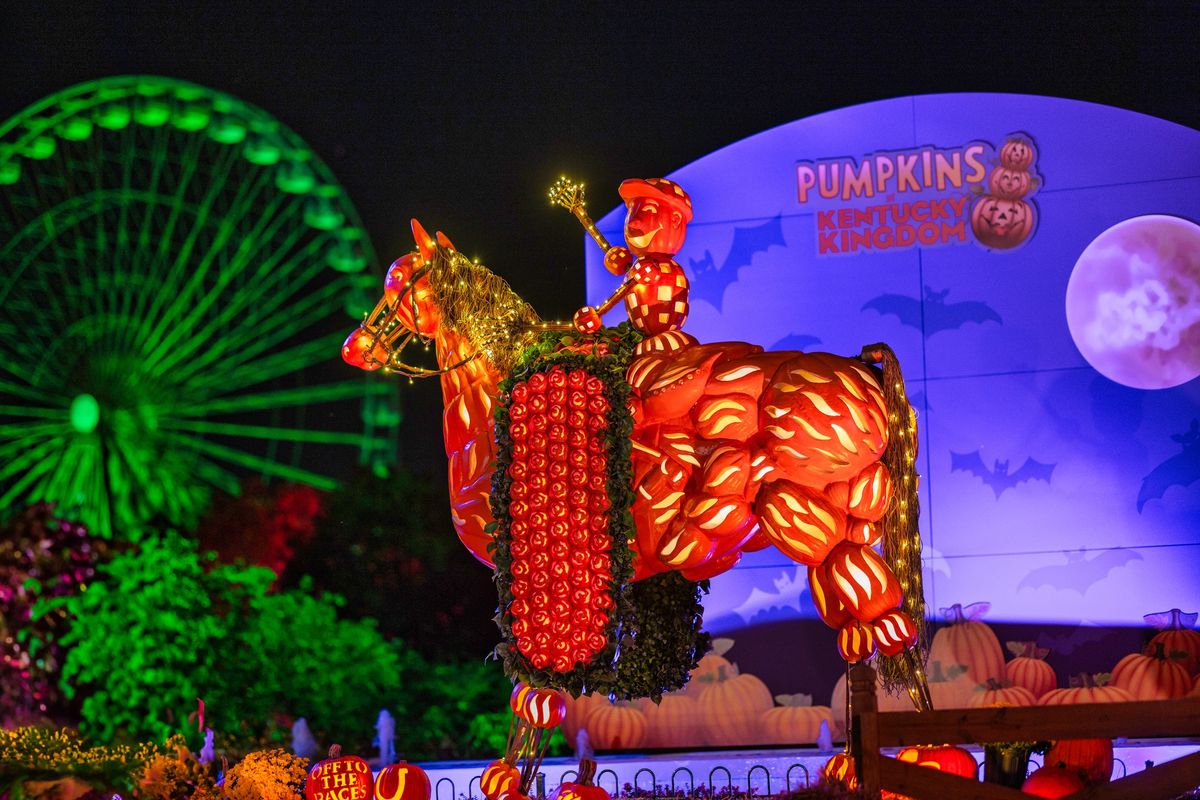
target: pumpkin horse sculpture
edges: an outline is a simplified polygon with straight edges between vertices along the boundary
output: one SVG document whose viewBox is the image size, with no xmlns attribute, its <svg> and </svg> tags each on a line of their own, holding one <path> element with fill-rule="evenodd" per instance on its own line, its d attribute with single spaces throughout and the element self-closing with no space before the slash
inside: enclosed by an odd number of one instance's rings
<svg viewBox="0 0 1200 800">
<path fill-rule="evenodd" d="M 692 211 L 686 193 L 668 180 L 623 183 L 621 193 L 630 209 L 625 231 L 628 248 L 608 247 L 583 209 L 581 187 L 559 185 L 551 197 L 572 210 L 606 252 L 606 267 L 626 277 L 617 293 L 598 309 L 582 308 L 573 323 L 545 322 L 502 279 L 460 254 L 443 234 L 431 237 L 413 221 L 417 250 L 397 260 L 387 274 L 384 297 L 342 347 L 345 360 L 365 369 L 382 368 L 411 376 L 441 376 L 453 525 L 462 543 L 481 561 L 495 568 L 501 599 L 502 654 L 511 675 L 534 686 L 623 694 L 608 672 L 635 643 L 622 605 L 638 583 L 671 572 L 680 583 L 701 581 L 731 568 L 744 552 L 774 546 L 807 568 L 812 596 L 823 621 L 838 631 L 839 652 L 849 663 L 880 653 L 902 663 L 919 636 L 921 613 L 919 542 L 916 532 L 915 422 L 893 354 L 883 345 L 867 347 L 860 358 L 801 352 L 769 352 L 746 342 L 701 343 L 678 329 L 687 313 L 686 278 L 673 259 Z M 415 367 L 403 360 L 404 347 L 415 339 L 435 343 L 438 369 Z M 623 297 L 633 323 L 602 329 L 598 316 Z M 645 695 L 676 687 L 700 653 L 690 653 L 691 662 L 665 685 L 639 687 Z M 909 676 L 921 674 L 916 660 L 908 656 Z"/>
</svg>

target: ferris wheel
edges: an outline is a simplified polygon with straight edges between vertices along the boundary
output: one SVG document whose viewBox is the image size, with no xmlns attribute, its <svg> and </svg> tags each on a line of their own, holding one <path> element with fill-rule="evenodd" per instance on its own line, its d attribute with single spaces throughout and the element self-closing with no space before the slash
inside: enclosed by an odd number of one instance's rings
<svg viewBox="0 0 1200 800">
<path fill-rule="evenodd" d="M 379 380 L 345 381 L 335 370 L 347 312 L 356 319 L 371 307 L 378 278 L 367 269 L 376 260 L 357 213 L 327 167 L 298 136 L 263 111 L 217 91 L 171 79 L 130 75 L 82 84 L 43 99 L 0 125 L 0 510 L 36 500 L 53 500 L 104 535 L 154 519 L 187 526 L 203 511 L 213 487 L 234 493 L 248 473 L 332 489 L 335 466 L 358 457 L 377 466 L 390 460 L 400 413 L 394 388 Z"/>
</svg>

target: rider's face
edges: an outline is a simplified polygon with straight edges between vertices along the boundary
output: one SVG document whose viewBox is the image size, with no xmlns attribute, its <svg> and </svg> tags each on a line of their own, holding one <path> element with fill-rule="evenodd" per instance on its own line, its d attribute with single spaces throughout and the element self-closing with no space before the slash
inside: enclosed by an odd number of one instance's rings
<svg viewBox="0 0 1200 800">
<path fill-rule="evenodd" d="M 629 250 L 636 256 L 653 255 L 672 255 L 678 252 L 683 242 L 685 230 L 681 213 L 673 210 L 669 205 L 654 198 L 635 198 L 629 202 L 625 228 L 626 243 Z"/>
</svg>

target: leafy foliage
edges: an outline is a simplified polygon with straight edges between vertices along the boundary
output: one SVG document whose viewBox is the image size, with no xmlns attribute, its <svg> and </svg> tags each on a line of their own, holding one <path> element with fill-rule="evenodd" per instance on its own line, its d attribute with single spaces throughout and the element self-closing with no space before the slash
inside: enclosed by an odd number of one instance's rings
<svg viewBox="0 0 1200 800">
<path fill-rule="evenodd" d="M 39 600 L 65 597 L 76 593 L 93 578 L 98 552 L 85 527 L 57 517 L 51 504 L 39 503 L 27 508 L 0 527 L 0 722 L 7 726 L 40 720 L 57 715 L 64 702 L 57 684 L 63 658 L 61 640 L 70 624 L 70 615 L 63 607 L 32 620 L 32 608 Z"/>
<path fill-rule="evenodd" d="M 267 594 L 275 574 L 265 568 L 224 566 L 208 571 L 212 554 L 199 554 L 194 543 L 174 533 L 146 538 L 138 549 L 122 555 L 101 569 L 101 579 L 79 596 L 44 604 L 45 609 L 63 606 L 78 619 L 64 643 L 71 646 L 63 671 L 67 691 L 84 693 L 82 712 L 86 732 L 109 742 L 120 733 L 161 740 L 179 729 L 199 698 L 205 699 L 209 725 L 229 735 L 254 738 L 273 722 L 288 725 L 290 716 L 306 716 L 318 733 L 365 747 L 374 712 L 399 696 L 400 650 L 383 640 L 371 621 L 339 621 L 336 611 L 342 600 L 328 594 L 313 598 L 302 591 Z"/>
<path fill-rule="evenodd" d="M 146 743 L 133 748 L 127 745 L 93 746 L 86 743 L 77 732 L 66 729 L 57 730 L 30 726 L 10 730 L 0 729 L 0 795 L 7 786 L 37 780 L 53 780 L 69 775 L 99 787 L 127 791 L 132 788 L 131 776 L 140 771 L 145 763 L 160 753 L 159 749 Z"/>
</svg>

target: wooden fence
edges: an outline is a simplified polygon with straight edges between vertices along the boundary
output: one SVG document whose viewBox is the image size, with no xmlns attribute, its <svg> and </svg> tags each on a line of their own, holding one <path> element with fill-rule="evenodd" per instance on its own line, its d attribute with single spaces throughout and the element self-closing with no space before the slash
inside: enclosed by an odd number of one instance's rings
<svg viewBox="0 0 1200 800">
<path fill-rule="evenodd" d="M 985 783 L 896 760 L 881 754 L 880 747 L 1093 738 L 1200 738 L 1200 696 L 1175 700 L 1102 704 L 964 709 L 921 712 L 878 712 L 874 668 L 861 663 L 851 670 L 853 732 L 851 746 L 864 799 L 878 800 L 881 790 L 897 792 L 916 800 L 1029 800 L 1030 795 L 998 784 Z M 1068 800 L 1166 800 L 1200 786 L 1200 751 L 1071 795 Z"/>
</svg>

